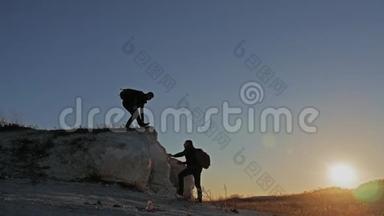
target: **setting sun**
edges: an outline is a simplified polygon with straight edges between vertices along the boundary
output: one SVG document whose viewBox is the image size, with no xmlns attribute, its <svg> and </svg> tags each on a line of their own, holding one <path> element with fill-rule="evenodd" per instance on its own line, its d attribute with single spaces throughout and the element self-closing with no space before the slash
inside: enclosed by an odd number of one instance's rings
<svg viewBox="0 0 384 216">
<path fill-rule="evenodd" d="M 332 184 L 339 187 L 348 188 L 355 186 L 357 179 L 357 177 L 356 172 L 354 168 L 348 165 L 344 164 L 337 164 L 332 166 L 331 166 L 328 171 L 328 175 L 330 180 Z"/>
</svg>

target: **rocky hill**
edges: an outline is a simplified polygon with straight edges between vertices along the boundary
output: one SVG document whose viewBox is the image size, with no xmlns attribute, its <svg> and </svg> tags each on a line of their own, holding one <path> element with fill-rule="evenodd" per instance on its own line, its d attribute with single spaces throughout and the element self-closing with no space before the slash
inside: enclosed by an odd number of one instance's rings
<svg viewBox="0 0 384 216">
<path fill-rule="evenodd" d="M 19 178 L 29 179 L 36 181 L 47 179 L 71 182 L 114 182 L 132 186 L 142 191 L 148 191 L 160 194 L 174 194 L 177 183 L 177 174 L 184 166 L 179 164 L 176 159 L 170 159 L 167 155 L 166 149 L 157 141 L 157 133 L 154 129 L 141 132 L 136 131 L 122 132 L 115 132 L 105 129 L 94 130 L 90 132 L 84 129 L 80 129 L 74 132 L 67 132 L 59 130 L 38 130 L 27 128 L 12 128 L 0 131 L 0 178 L 6 179 Z M 188 178 L 186 184 L 185 195 L 190 197 L 193 186 L 193 178 Z"/>
</svg>

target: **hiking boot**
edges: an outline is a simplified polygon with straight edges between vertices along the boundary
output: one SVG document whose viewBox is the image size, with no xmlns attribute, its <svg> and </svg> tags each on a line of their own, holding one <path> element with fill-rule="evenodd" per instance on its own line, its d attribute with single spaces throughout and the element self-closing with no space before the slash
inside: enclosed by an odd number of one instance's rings
<svg viewBox="0 0 384 216">
<path fill-rule="evenodd" d="M 177 195 L 184 197 L 182 196 L 184 195 L 182 191 L 178 190 L 176 194 Z"/>
<path fill-rule="evenodd" d="M 144 122 L 138 125 L 141 127 L 146 127 L 144 128 L 149 127 L 149 123 L 144 123 Z"/>
<path fill-rule="evenodd" d="M 184 197 L 184 196 L 178 193 L 175 194 L 177 195 L 175 195 L 177 199 L 183 199 Z"/>
<path fill-rule="evenodd" d="M 202 202 L 202 193 L 201 189 L 199 190 L 200 189 L 197 190 L 198 196 L 198 200 L 201 204 Z"/>
</svg>

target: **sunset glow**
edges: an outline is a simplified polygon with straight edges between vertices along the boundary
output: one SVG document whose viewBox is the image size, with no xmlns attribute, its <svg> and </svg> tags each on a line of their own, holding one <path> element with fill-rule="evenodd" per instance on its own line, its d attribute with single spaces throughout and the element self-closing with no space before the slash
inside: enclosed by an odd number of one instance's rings
<svg viewBox="0 0 384 216">
<path fill-rule="evenodd" d="M 357 181 L 357 177 L 356 170 L 352 167 L 346 164 L 335 164 L 330 167 L 328 171 L 328 175 L 331 182 L 334 186 L 342 187 L 345 188 L 349 188 L 354 187 Z"/>
</svg>

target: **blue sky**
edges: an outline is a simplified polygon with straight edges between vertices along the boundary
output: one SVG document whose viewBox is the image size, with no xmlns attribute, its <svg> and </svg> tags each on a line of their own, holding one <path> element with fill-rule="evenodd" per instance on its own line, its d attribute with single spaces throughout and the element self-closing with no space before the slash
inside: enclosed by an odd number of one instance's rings
<svg viewBox="0 0 384 216">
<path fill-rule="evenodd" d="M 255 74 L 246 69 L 242 60 L 233 55 L 233 50 L 240 41 L 245 40 L 246 53 L 257 55 L 276 72 L 277 76 L 287 83 L 288 88 L 282 95 L 276 96 L 267 88 L 265 101 L 256 108 L 285 106 L 297 113 L 305 106 L 313 106 L 320 110 L 320 116 L 317 122 L 319 132 L 312 136 L 295 129 L 293 134 L 271 134 L 266 137 L 274 140 L 274 146 L 264 146 L 265 135 L 258 133 L 249 134 L 244 130 L 231 135 L 232 141 L 229 147 L 222 151 L 205 135 L 168 132 L 159 135 L 160 142 L 171 152 L 179 151 L 184 138 L 193 138 L 198 146 L 205 148 L 214 158 L 212 167 L 204 175 L 206 186 L 219 194 L 226 183 L 231 193 L 254 194 L 264 194 L 268 193 L 244 173 L 244 166 L 233 163 L 233 156 L 241 147 L 246 149 L 247 161 L 256 160 L 286 192 L 295 192 L 329 185 L 326 176 L 327 165 L 340 161 L 351 164 L 358 170 L 361 181 L 384 176 L 379 164 L 384 162 L 379 152 L 383 152 L 383 108 L 384 28 L 382 28 L 384 3 L 380 1 L 178 1 L 15 1 L 3 0 L 0 4 L 0 114 L 9 119 L 37 125 L 42 128 L 58 127 L 58 115 L 65 107 L 74 106 L 75 96 L 83 97 L 85 111 L 92 107 L 98 107 L 104 112 L 110 108 L 120 106 L 119 91 L 120 87 L 130 87 L 155 92 L 155 98 L 147 105 L 158 114 L 166 107 L 173 106 L 187 93 L 192 104 L 204 108 L 220 105 L 225 100 L 236 106 L 244 107 L 238 96 L 241 83 L 256 79 Z M 135 64 L 133 55 L 129 56 L 122 52 L 122 45 L 132 37 L 137 51 L 143 50 L 150 55 L 153 62 L 158 62 L 177 83 L 169 93 Z"/>
</svg>

